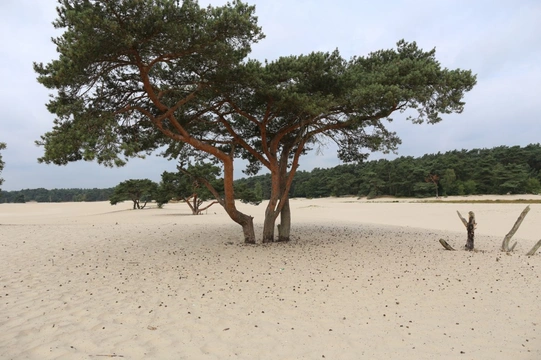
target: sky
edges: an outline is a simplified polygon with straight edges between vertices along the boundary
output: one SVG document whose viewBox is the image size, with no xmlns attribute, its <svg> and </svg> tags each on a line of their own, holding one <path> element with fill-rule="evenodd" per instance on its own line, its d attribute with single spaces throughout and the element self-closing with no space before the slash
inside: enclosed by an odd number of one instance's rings
<svg viewBox="0 0 541 360">
<path fill-rule="evenodd" d="M 375 1 L 343 0 L 246 0 L 256 6 L 256 14 L 267 38 L 254 45 L 250 58 L 274 60 L 281 56 L 305 54 L 315 51 L 332 51 L 336 49 L 347 59 L 381 49 L 393 48 L 398 40 L 414 41 L 425 50 L 436 48 L 436 56 L 444 68 L 471 69 L 477 76 L 477 85 L 465 96 L 466 106 L 463 113 L 444 116 L 442 123 L 417 125 L 405 120 L 405 116 L 397 113 L 387 128 L 398 133 L 402 141 L 397 154 L 372 154 L 369 159 L 415 156 L 458 149 L 489 148 L 502 145 L 511 146 L 541 142 L 541 20 L 541 0 L 397 0 Z M 176 163 L 156 156 L 131 161 L 124 168 L 106 168 L 95 163 L 79 162 L 63 166 L 38 164 L 37 159 L 44 151 L 33 143 L 52 128 L 54 117 L 45 108 L 50 92 L 37 82 L 32 62 L 48 62 L 58 57 L 51 38 L 62 34 L 51 25 L 56 16 L 56 0 L 0 0 L 0 142 L 7 142 L 7 149 L 1 153 L 6 166 L 0 175 L 5 181 L 1 188 L 6 191 L 39 188 L 100 188 L 113 187 L 124 180 L 146 178 L 159 182 L 162 171 L 175 171 Z M 317 152 L 306 155 L 299 163 L 302 171 L 339 165 L 334 144 L 329 143 Z M 222 5 L 226 1 L 200 0 L 201 5 Z M 235 177 L 242 177 L 243 163 L 237 163 Z"/>
</svg>

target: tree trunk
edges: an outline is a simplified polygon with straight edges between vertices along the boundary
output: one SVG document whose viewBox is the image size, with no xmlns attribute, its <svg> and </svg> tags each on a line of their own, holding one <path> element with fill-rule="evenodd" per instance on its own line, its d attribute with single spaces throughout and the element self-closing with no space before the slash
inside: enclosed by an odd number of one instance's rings
<svg viewBox="0 0 541 360">
<path fill-rule="evenodd" d="M 198 211 L 197 198 L 197 194 L 193 194 L 193 200 L 192 215 L 198 215 Z"/>
<path fill-rule="evenodd" d="M 276 218 L 275 210 L 274 212 L 270 207 L 270 203 L 265 211 L 265 215 L 263 227 L 263 235 L 262 242 L 265 243 L 274 242 L 274 229 Z"/>
<path fill-rule="evenodd" d="M 263 235 L 262 242 L 265 243 L 274 242 L 274 234 L 276 218 L 280 212 L 280 210 L 276 208 L 280 206 L 279 200 L 282 194 L 281 191 L 281 175 L 278 167 L 274 163 L 275 167 L 271 167 L 271 191 L 269 201 L 267 207 L 265 211 L 265 215 L 263 227 Z"/>
<path fill-rule="evenodd" d="M 239 224 L 242 226 L 244 236 L 244 240 L 246 244 L 255 244 L 256 242 L 254 226 L 253 221 L 253 217 L 243 214 L 241 214 L 242 221 L 243 222 Z"/>
<path fill-rule="evenodd" d="M 289 202 L 289 198 L 287 198 L 282 209 L 280 213 L 280 223 L 278 226 L 278 241 L 282 242 L 290 240 L 291 220 L 291 211 Z"/>
<path fill-rule="evenodd" d="M 236 208 L 235 199 L 233 174 L 234 172 L 233 161 L 232 156 L 227 158 L 221 158 L 223 166 L 224 186 L 224 195 L 223 199 L 213 186 L 208 181 L 203 178 L 201 180 L 206 187 L 210 191 L 232 220 L 242 226 L 245 242 L 247 244 L 254 244 L 256 243 L 254 226 L 252 217 L 241 212 Z"/>
</svg>

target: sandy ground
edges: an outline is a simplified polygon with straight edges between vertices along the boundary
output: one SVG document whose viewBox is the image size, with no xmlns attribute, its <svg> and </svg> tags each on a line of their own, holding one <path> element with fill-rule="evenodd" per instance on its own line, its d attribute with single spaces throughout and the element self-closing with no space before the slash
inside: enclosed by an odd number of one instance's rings
<svg viewBox="0 0 541 360">
<path fill-rule="evenodd" d="M 525 206 L 520 204 L 472 204 L 367 202 L 353 198 L 293 199 L 293 241 L 286 244 L 243 246 L 240 228 L 216 205 L 203 216 L 191 216 L 186 205 L 174 204 L 161 209 L 130 210 L 129 202 L 112 207 L 108 203 L 0 204 L 0 359 L 101 359 L 113 357 L 131 359 L 541 359 L 541 254 L 530 257 L 524 255 L 541 236 L 541 205 L 535 203 L 515 237 L 519 242 L 512 256 L 501 253 L 498 246 Z M 467 235 L 455 211 L 465 214 L 472 209 L 477 217 L 476 246 L 479 252 L 445 251 L 437 241 L 442 237 L 457 248 L 463 247 Z M 259 235 L 265 204 L 257 206 L 241 205 L 242 210 L 254 216 Z"/>
</svg>

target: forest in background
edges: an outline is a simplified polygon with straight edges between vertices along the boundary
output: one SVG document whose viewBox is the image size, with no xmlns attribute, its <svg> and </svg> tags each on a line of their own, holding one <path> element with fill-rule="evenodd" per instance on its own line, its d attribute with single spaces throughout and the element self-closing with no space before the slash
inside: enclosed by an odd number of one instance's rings
<svg viewBox="0 0 541 360">
<path fill-rule="evenodd" d="M 326 169 L 316 168 L 311 171 L 298 171 L 291 190 L 291 197 L 304 197 L 308 198 L 349 195 L 372 198 L 380 196 L 409 197 L 421 198 L 452 195 L 515 194 L 537 194 L 541 192 L 541 144 L 531 144 L 525 147 L 515 146 L 501 146 L 489 149 L 455 150 L 443 153 L 429 154 L 419 157 L 404 156 L 391 160 L 379 159 L 356 164 L 346 164 Z M 266 190 L 270 185 L 269 174 L 238 180 L 237 182 L 262 192 L 263 199 L 268 196 Z"/>
<path fill-rule="evenodd" d="M 429 154 L 419 157 L 404 156 L 391 160 L 379 159 L 356 164 L 345 164 L 326 169 L 316 168 L 311 171 L 298 171 L 291 187 L 290 196 L 311 198 L 335 196 L 353 196 L 375 198 L 379 196 L 410 197 L 424 198 L 429 197 L 454 195 L 509 194 L 537 194 L 541 192 L 541 144 L 531 144 L 525 147 L 515 146 L 501 146 L 490 149 L 456 150 L 443 153 Z M 108 201 L 115 188 L 103 189 L 57 189 L 49 190 L 40 188 L 15 191 L 1 191 L 0 196 L 0 203 L 19 203 L 31 201 L 44 202 L 99 201 Z M 235 186 L 253 189 L 258 197 L 265 199 L 269 198 L 271 180 L 269 174 L 235 180 Z"/>
</svg>

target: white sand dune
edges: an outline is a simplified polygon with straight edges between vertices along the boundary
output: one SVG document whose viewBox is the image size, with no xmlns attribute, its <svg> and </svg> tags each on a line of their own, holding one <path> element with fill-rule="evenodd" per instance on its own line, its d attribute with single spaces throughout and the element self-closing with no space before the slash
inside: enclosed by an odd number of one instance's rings
<svg viewBox="0 0 541 360">
<path fill-rule="evenodd" d="M 502 240 L 526 205 L 518 204 L 383 203 L 345 198 L 293 199 L 293 241 L 287 244 L 243 246 L 241 229 L 216 205 L 203 216 L 190 216 L 188 207 L 179 203 L 161 209 L 130 210 L 129 202 L 112 207 L 108 203 L 0 204 L 0 359 L 97 359 L 113 357 L 136 359 L 541 359 L 541 254 L 530 257 L 524 255 L 541 236 L 541 205 L 534 204 L 514 239 L 519 241 L 514 253 L 509 256 L 498 251 Z M 465 244 L 466 232 L 455 212 L 475 211 L 477 220 L 476 247 L 482 252 L 445 251 L 438 242 L 441 237 L 459 249 Z M 255 207 L 241 204 L 242 210 L 254 216 L 260 234 L 265 203 Z"/>
</svg>

